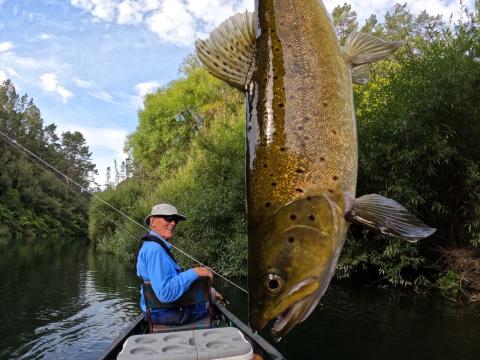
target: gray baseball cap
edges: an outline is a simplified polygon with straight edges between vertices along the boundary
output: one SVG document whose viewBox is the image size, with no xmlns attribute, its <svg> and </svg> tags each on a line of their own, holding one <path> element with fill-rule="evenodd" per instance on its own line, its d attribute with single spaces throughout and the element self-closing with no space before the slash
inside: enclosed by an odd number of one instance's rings
<svg viewBox="0 0 480 360">
<path fill-rule="evenodd" d="M 186 220 L 185 216 L 178 213 L 177 208 L 169 204 L 157 204 L 152 207 L 152 209 L 151 214 L 146 217 L 145 219 L 145 223 L 146 223 L 148 227 L 150 224 L 149 220 L 151 216 L 163 216 L 161 215 L 170 216 L 174 216 L 178 218 L 180 220 Z"/>
</svg>

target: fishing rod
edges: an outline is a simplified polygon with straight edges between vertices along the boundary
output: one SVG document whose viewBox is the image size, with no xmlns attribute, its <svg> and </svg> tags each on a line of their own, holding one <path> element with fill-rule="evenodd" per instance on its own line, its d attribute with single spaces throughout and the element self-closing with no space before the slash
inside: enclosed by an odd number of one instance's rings
<svg viewBox="0 0 480 360">
<path fill-rule="evenodd" d="M 15 149 L 20 152 L 20 150 L 31 156 L 61 176 L 77 186 L 83 191 L 89 194 L 94 198 L 98 200 L 125 218 L 145 231 L 149 231 L 149 229 L 101 198 L 87 188 L 83 186 L 63 173 L 55 167 L 32 152 L 0 130 L 0 134 L 5 141 Z M 173 248 L 188 258 L 192 260 L 201 266 L 206 268 L 219 277 L 240 290 L 245 293 L 248 294 L 247 290 L 217 272 L 208 266 L 204 264 L 173 244 L 171 244 Z M 138 241 L 138 237 L 132 234 L 129 231 L 125 231 L 129 234 Z M 28 157 L 26 157 L 36 165 L 41 166 Z M 108 216 L 103 213 L 98 209 L 103 216 L 109 219 Z M 93 206 L 92 201 L 90 198 L 89 202 Z M 55 174 L 51 171 L 49 171 L 53 175 Z M 45 170 L 49 170 L 42 167 Z"/>
</svg>

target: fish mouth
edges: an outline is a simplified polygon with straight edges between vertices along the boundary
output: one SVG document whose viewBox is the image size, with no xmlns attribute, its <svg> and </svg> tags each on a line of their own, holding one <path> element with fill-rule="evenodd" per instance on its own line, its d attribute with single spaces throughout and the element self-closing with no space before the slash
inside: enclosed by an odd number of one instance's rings
<svg viewBox="0 0 480 360">
<path fill-rule="evenodd" d="M 303 320 L 303 315 L 309 310 L 314 299 L 310 294 L 303 299 L 293 305 L 289 307 L 280 314 L 276 319 L 271 330 L 273 337 L 278 339 L 287 334 L 295 325 Z"/>
<path fill-rule="evenodd" d="M 292 288 L 286 297 L 271 311 L 266 316 L 258 317 L 254 315 L 250 320 L 250 324 L 254 330 L 259 330 L 265 327 L 267 323 L 275 319 L 273 326 L 271 330 L 274 337 L 281 337 L 287 333 L 299 322 L 303 320 L 303 315 L 308 312 L 315 297 L 315 293 L 319 286 L 318 280 L 315 278 L 310 278 L 301 282 Z"/>
</svg>

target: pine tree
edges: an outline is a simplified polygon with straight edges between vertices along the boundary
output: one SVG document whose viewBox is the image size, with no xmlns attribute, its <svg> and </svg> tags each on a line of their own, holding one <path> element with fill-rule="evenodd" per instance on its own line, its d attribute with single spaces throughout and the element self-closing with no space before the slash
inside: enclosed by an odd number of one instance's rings
<svg viewBox="0 0 480 360">
<path fill-rule="evenodd" d="M 111 168 L 109 167 L 107 167 L 106 172 L 106 181 L 105 186 L 108 190 L 109 189 L 113 187 L 112 183 L 111 174 Z"/>
<path fill-rule="evenodd" d="M 120 174 L 118 168 L 116 158 L 114 161 L 114 186 L 118 185 L 120 181 Z"/>
<path fill-rule="evenodd" d="M 126 178 L 126 162 L 124 161 L 121 162 L 120 171 L 120 175 L 121 181 L 125 180 Z"/>
</svg>

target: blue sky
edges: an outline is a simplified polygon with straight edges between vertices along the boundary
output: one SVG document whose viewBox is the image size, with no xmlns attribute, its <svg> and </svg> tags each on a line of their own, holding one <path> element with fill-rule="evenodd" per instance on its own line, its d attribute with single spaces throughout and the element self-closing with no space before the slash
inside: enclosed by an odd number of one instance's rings
<svg viewBox="0 0 480 360">
<path fill-rule="evenodd" d="M 106 166 L 112 166 L 114 158 L 120 163 L 126 155 L 122 152 L 125 136 L 135 130 L 137 123 L 137 113 L 144 95 L 178 77 L 177 69 L 186 55 L 192 52 L 194 39 L 198 37 L 204 37 L 223 20 L 236 12 L 253 9 L 253 0 L 34 0 L 0 0 L 0 81 L 10 77 L 20 94 L 26 94 L 32 98 L 41 111 L 45 124 L 54 123 L 58 125 L 59 131 L 78 130 L 84 134 L 93 154 L 93 159 L 100 173 L 96 181 L 103 185 Z M 443 14 L 446 18 L 452 13 L 458 18 L 461 1 L 437 0 L 411 1 L 410 10 L 417 13 L 424 9 L 431 15 Z M 349 1 L 361 21 L 374 12 L 381 18 L 387 10 L 391 10 L 396 1 L 380 0 Z M 346 1 L 328 0 L 324 2 L 329 11 Z M 465 0 L 463 4 L 472 8 L 474 0 Z"/>
</svg>

